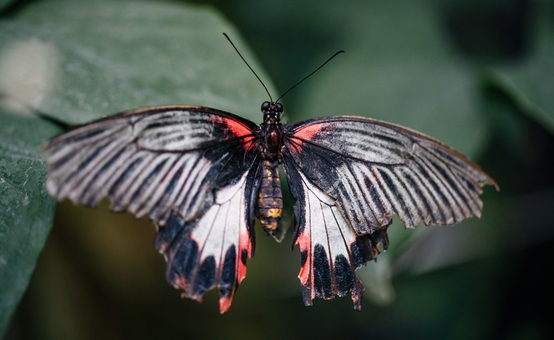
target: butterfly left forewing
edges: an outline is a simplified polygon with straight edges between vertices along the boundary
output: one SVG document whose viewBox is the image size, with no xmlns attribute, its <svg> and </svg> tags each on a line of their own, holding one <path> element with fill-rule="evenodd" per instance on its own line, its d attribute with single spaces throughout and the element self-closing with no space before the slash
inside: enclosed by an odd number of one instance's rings
<svg viewBox="0 0 554 340">
<path fill-rule="evenodd" d="M 172 210 L 177 210 L 187 219 L 193 218 L 205 208 L 200 203 L 206 200 L 214 186 L 223 185 L 233 177 L 239 177 L 250 165 L 246 159 L 255 149 L 252 132 L 256 125 L 244 119 L 224 112 L 202 107 L 186 106 L 161 106 L 130 111 L 86 124 L 54 138 L 44 145 L 42 151 L 49 165 L 48 191 L 59 200 L 69 198 L 75 203 L 94 206 L 104 197 L 108 197 L 115 211 L 128 210 L 139 216 L 147 214 L 155 223 L 164 224 Z"/>
</svg>

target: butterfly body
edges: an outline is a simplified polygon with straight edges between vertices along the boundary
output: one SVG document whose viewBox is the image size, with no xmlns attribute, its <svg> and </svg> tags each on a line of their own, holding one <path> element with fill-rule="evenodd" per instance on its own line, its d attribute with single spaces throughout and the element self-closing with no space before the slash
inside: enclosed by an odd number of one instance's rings
<svg viewBox="0 0 554 340">
<path fill-rule="evenodd" d="M 258 140 L 261 158 L 262 158 L 262 179 L 258 197 L 258 205 L 257 209 L 260 222 L 267 233 L 274 237 L 280 219 L 282 214 L 283 204 L 281 187 L 278 167 L 283 146 L 283 127 L 280 122 L 280 118 L 283 108 L 280 103 L 264 102 L 261 108 L 264 115 L 264 120 L 258 129 L 256 133 Z"/>
</svg>

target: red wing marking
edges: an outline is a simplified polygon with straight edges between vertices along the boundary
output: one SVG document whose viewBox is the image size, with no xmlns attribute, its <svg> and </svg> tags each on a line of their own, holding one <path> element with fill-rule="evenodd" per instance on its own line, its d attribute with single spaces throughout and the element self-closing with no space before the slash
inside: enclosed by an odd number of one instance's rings
<svg viewBox="0 0 554 340">
<path fill-rule="evenodd" d="M 239 242 L 239 249 L 240 251 L 238 255 L 237 272 L 237 283 L 240 284 L 245 277 L 247 272 L 246 261 L 247 258 L 251 258 L 253 256 L 252 251 L 252 245 L 249 232 L 246 230 L 242 230 L 240 235 Z"/>
<path fill-rule="evenodd" d="M 233 296 L 234 296 L 234 292 L 233 291 L 233 295 L 229 296 L 225 297 L 221 297 L 219 301 L 220 311 L 221 314 L 226 313 L 229 309 L 232 303 Z"/>
<path fill-rule="evenodd" d="M 219 116 L 214 115 L 210 117 L 210 121 L 216 125 L 220 126 L 234 136 L 238 138 L 242 138 L 243 146 L 245 150 L 251 150 L 254 146 L 253 142 L 254 138 L 251 128 L 239 121 L 239 120 L 227 117 Z"/>
<path fill-rule="evenodd" d="M 309 283 L 310 278 L 312 275 L 312 265 L 311 267 L 312 260 L 311 241 L 310 228 L 305 228 L 298 236 L 295 245 L 299 245 L 300 251 L 303 257 L 305 253 L 305 258 L 302 258 L 302 266 L 298 277 L 300 280 L 302 285 L 305 286 Z"/>
<path fill-rule="evenodd" d="M 223 118 L 228 128 L 232 131 L 234 135 L 239 136 L 243 136 L 248 135 L 252 133 L 250 129 L 244 125 L 237 121 L 232 119 L 227 118 Z"/>
<path fill-rule="evenodd" d="M 215 124 L 220 126 L 223 125 L 227 127 L 235 136 L 240 137 L 252 134 L 251 129 L 247 126 L 239 121 L 235 119 L 230 118 L 217 115 L 213 115 L 210 117 L 210 121 Z"/>
<path fill-rule="evenodd" d="M 231 306 L 234 295 L 236 288 L 242 281 L 245 277 L 247 272 L 246 261 L 247 259 L 252 257 L 252 245 L 249 233 L 247 229 L 242 229 L 240 232 L 238 244 L 239 244 L 238 250 L 238 254 L 236 256 L 236 263 L 235 267 L 236 275 L 236 287 L 225 296 L 221 296 L 219 300 L 220 312 L 225 314 Z"/>
<path fill-rule="evenodd" d="M 321 131 L 324 124 L 320 123 L 315 123 L 317 124 L 310 124 L 303 127 L 295 131 L 294 136 L 305 140 L 311 140 L 313 137 L 315 135 Z"/>
</svg>

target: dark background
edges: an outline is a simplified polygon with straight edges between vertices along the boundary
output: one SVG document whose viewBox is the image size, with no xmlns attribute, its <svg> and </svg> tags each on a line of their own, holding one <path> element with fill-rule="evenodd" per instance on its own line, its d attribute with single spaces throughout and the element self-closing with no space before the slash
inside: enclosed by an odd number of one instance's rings
<svg viewBox="0 0 554 340">
<path fill-rule="evenodd" d="M 151 246 L 155 231 L 149 221 L 107 211 L 106 201 L 98 210 L 76 207 L 66 201 L 58 205 L 54 225 L 30 285 L 12 321 L 4 339 L 177 338 L 229 339 L 334 338 L 380 339 L 427 338 L 456 339 L 554 339 L 552 322 L 554 253 L 554 131 L 552 102 L 544 98 L 552 94 L 554 56 L 548 49 L 553 7 L 549 1 L 514 0 L 458 1 L 319 1 L 195 1 L 218 9 L 237 28 L 272 79 L 280 94 L 340 48 L 347 51 L 284 99 L 289 119 L 295 121 L 318 115 L 345 114 L 365 115 L 407 125 L 439 138 L 471 156 L 500 185 L 500 193 L 489 187 L 485 188 L 483 218 L 427 235 L 391 237 L 391 242 L 404 245 L 387 252 L 384 268 L 390 276 L 377 281 L 375 291 L 386 296 L 365 298 L 363 312 L 354 312 L 350 298 L 314 301 L 314 307 L 303 307 L 297 276 L 300 262 L 297 248 L 290 253 L 290 235 L 279 245 L 258 229 L 256 255 L 249 263 L 247 277 L 238 290 L 229 313 L 218 314 L 216 291 L 210 292 L 203 304 L 179 298 L 179 293 L 164 281 L 164 260 Z M 477 119 L 457 121 L 456 112 L 470 99 Z M 459 96 L 455 90 L 452 99 L 439 90 L 459 83 L 461 78 L 467 88 Z M 3 17 L 13 16 L 34 2 L 22 1 L 8 7 Z M 399 74 L 378 75 L 380 69 L 399 70 Z M 394 224 L 401 234 L 416 235 Z M 420 22 L 420 5 L 428 17 Z M 343 89 L 348 82 L 356 82 L 351 88 Z M 440 48 L 432 39 L 440 36 Z"/>
</svg>

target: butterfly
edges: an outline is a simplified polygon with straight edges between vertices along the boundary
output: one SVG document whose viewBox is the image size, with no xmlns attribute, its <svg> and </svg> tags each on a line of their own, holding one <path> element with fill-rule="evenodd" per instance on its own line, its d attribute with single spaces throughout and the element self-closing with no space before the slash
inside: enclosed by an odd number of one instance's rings
<svg viewBox="0 0 554 340">
<path fill-rule="evenodd" d="M 129 211 L 138 217 L 148 216 L 156 225 L 155 247 L 167 258 L 166 277 L 168 282 L 182 291 L 184 296 L 201 301 L 207 291 L 217 288 L 220 294 L 219 307 L 222 314 L 228 310 L 238 285 L 246 277 L 246 261 L 253 256 L 255 245 L 254 228 L 256 217 L 267 234 L 275 236 L 283 210 L 283 201 L 279 172 L 281 163 L 294 201 L 294 244 L 299 246 L 301 257 L 300 278 L 304 303 L 310 306 L 315 297 L 326 299 L 351 295 L 355 309 L 360 310 L 364 287 L 355 272 L 388 246 L 387 230 L 395 213 L 406 228 L 414 228 L 420 223 L 427 225 L 451 225 L 473 216 L 481 216 L 482 202 L 479 197 L 485 184 L 498 186 L 481 168 L 459 152 L 428 136 L 401 126 L 373 119 L 351 116 L 334 116 L 311 119 L 286 125 L 279 122 L 284 109 L 280 102 L 271 100 L 262 104 L 263 121 L 260 125 L 234 114 L 202 106 L 177 105 L 148 107 L 124 112 L 88 123 L 53 138 L 41 149 L 50 169 L 46 187 L 57 200 L 69 199 L 76 204 L 95 206 L 105 197 L 109 198 L 113 211 Z"/>
</svg>

